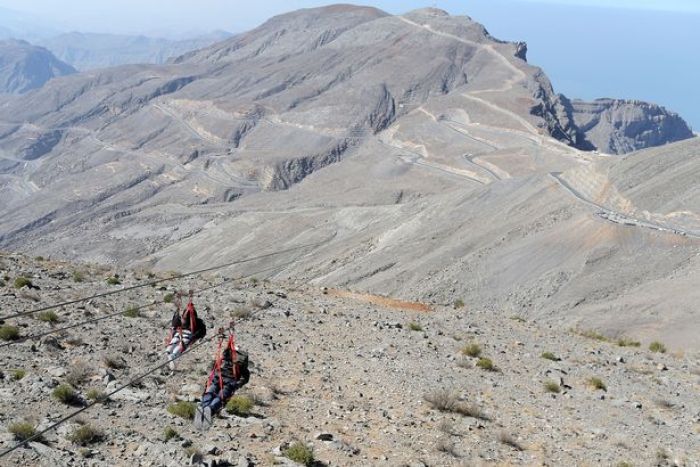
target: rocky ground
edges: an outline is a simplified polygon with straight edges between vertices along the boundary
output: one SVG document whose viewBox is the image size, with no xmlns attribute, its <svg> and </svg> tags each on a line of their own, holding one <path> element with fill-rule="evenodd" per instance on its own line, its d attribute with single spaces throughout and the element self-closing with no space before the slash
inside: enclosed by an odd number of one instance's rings
<svg viewBox="0 0 700 467">
<path fill-rule="evenodd" d="M 45 435 L 45 440 L 0 458 L 0 465 L 258 465 L 291 464 L 283 455 L 287 443 L 299 441 L 312 447 L 318 465 L 700 465 L 700 368 L 696 355 L 653 352 L 645 347 L 621 346 L 594 334 L 542 325 L 494 310 L 473 309 L 467 300 L 449 307 L 422 305 L 289 282 L 273 283 L 249 278 L 197 293 L 194 300 L 212 335 L 214 329 L 236 318 L 239 344 L 251 354 L 251 382 L 241 392 L 256 402 L 248 417 L 223 412 L 206 434 L 195 430 L 190 421 L 171 414 L 167 409 L 175 400 L 196 401 L 203 388 L 215 343 L 210 340 L 184 357 L 174 375 L 159 370 Z M 163 341 L 173 305 L 160 303 L 128 316 L 122 315 L 27 341 L 0 341 L 0 450 L 14 445 L 15 423 L 25 421 L 41 429 L 81 407 L 97 390 L 107 392 L 163 362 Z M 147 272 L 125 272 L 5 254 L 0 256 L 0 303 L 2 316 L 149 280 Z M 29 336 L 161 300 L 178 288 L 200 289 L 237 275 L 233 268 L 214 275 L 138 289 L 56 310 L 57 322 L 49 314 L 6 320 L 4 326 L 17 326 L 21 336 Z M 58 402 L 51 393 L 62 383 L 72 384 L 79 396 L 72 406 Z M 82 446 L 73 435 L 79 427 L 93 428 L 100 436 Z M 33 286 L 14 287 L 18 277 L 28 278 Z M 118 273 L 120 284 L 109 285 L 106 280 Z M 178 434 L 165 441 L 168 427 Z"/>
</svg>

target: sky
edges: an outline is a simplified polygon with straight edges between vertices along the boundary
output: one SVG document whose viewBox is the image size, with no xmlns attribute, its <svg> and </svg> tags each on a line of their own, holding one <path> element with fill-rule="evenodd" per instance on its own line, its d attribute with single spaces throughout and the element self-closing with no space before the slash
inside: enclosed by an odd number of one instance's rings
<svg viewBox="0 0 700 467">
<path fill-rule="evenodd" d="M 435 6 L 459 15 L 467 14 L 484 25 L 498 39 L 528 42 L 530 63 L 542 67 L 553 82 L 555 90 L 573 98 L 620 97 L 653 101 L 679 113 L 696 128 L 700 130 L 700 96 L 696 89 L 700 81 L 700 64 L 696 49 L 700 41 L 700 0 L 368 0 L 362 2 L 395 14 L 426 6 Z M 0 6 L 32 14 L 44 23 L 63 30 L 154 35 L 175 37 L 218 29 L 239 32 L 255 27 L 271 16 L 300 8 L 319 6 L 332 2 L 311 0 L 266 0 L 258 2 L 225 0 L 0 0 Z"/>
<path fill-rule="evenodd" d="M 300 8 L 318 6 L 331 2 L 314 0 L 266 0 L 258 2 L 245 2 L 233 0 L 25 0 L 0 0 L 0 6 L 37 15 L 53 22 L 66 29 L 84 30 L 88 27 L 110 32 L 149 33 L 156 31 L 167 34 L 178 31 L 221 29 L 236 32 L 251 28 L 273 15 Z M 543 5 L 615 8 L 637 11 L 691 12 L 700 14 L 700 0 L 510 0 L 506 2 L 487 0 L 365 0 L 361 3 L 370 4 L 386 11 L 397 14 L 416 8 L 433 5 L 456 14 L 473 14 L 474 10 L 496 10 L 496 5 L 503 3 L 519 4 L 541 9 Z"/>
</svg>

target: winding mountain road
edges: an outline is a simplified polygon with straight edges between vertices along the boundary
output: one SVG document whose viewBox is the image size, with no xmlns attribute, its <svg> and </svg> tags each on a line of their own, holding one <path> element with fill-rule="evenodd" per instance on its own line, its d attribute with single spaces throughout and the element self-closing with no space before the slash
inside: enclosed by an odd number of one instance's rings
<svg viewBox="0 0 700 467">
<path fill-rule="evenodd" d="M 700 233 L 676 227 L 667 226 L 648 221 L 638 219 L 623 213 L 609 209 L 586 198 L 565 180 L 561 176 L 561 172 L 550 172 L 549 175 L 554 181 L 568 193 L 579 201 L 595 209 L 598 216 L 613 223 L 655 230 L 691 238 L 700 239 Z"/>
</svg>

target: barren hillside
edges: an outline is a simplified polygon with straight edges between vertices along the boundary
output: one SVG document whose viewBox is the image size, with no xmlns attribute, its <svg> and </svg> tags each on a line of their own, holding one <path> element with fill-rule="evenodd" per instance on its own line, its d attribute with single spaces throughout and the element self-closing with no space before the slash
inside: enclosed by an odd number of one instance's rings
<svg viewBox="0 0 700 467">
<path fill-rule="evenodd" d="M 333 290 L 324 291 L 295 282 L 223 281 L 244 273 L 236 267 L 212 275 L 135 290 L 58 309 L 50 320 L 47 313 L 11 319 L 25 341 L 0 341 L 3 377 L 0 381 L 0 438 L 3 450 L 13 445 L 19 422 L 40 430 L 165 362 L 162 349 L 173 305 L 161 302 L 178 287 L 209 290 L 195 293 L 195 302 L 210 331 L 236 318 L 239 345 L 248 351 L 253 363 L 250 383 L 239 394 L 255 401 L 248 415 L 224 412 L 208 433 L 194 430 L 190 421 L 168 411 L 179 400 L 181 409 L 200 396 L 216 343 L 209 340 L 183 357 L 175 373 L 155 371 L 44 435 L 44 441 L 15 451 L 0 461 L 4 465 L 210 465 L 296 465 L 282 455 L 287 445 L 297 440 L 313 448 L 316 465 L 483 465 L 506 464 L 541 465 L 696 465 L 700 459 L 698 440 L 698 355 L 653 352 L 629 339 L 607 342 L 585 328 L 573 331 L 467 305 L 431 306 Z M 1 255 L 0 268 L 5 285 L 0 287 L 3 316 L 104 290 L 111 291 L 149 280 L 146 275 L 84 265 L 29 260 L 17 255 Z M 70 405 L 57 401 L 56 388 L 70 383 L 76 392 Z M 39 289 L 14 288 L 15 279 L 24 277 Z M 105 283 L 118 272 L 121 285 Z M 129 307 L 160 302 L 129 313 Z M 51 333 L 39 339 L 30 336 Z"/>
</svg>

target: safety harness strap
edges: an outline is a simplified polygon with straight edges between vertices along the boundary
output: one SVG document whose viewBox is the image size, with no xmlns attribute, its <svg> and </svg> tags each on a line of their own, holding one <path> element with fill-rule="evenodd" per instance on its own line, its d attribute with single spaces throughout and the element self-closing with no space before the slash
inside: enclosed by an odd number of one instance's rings
<svg viewBox="0 0 700 467">
<path fill-rule="evenodd" d="M 189 316 L 190 326 L 190 331 L 194 337 L 196 325 L 196 320 L 195 311 L 192 299 L 193 295 L 193 291 L 191 289 L 189 292 L 189 299 L 186 312 Z"/>
<path fill-rule="evenodd" d="M 220 380 L 221 372 L 221 350 L 223 342 L 223 339 L 219 339 L 218 347 L 215 356 L 215 364 L 213 369 L 209 377 L 204 393 L 208 391 L 213 381 L 214 377 L 218 374 Z M 220 387 L 223 388 L 223 383 L 220 381 Z"/>
</svg>

